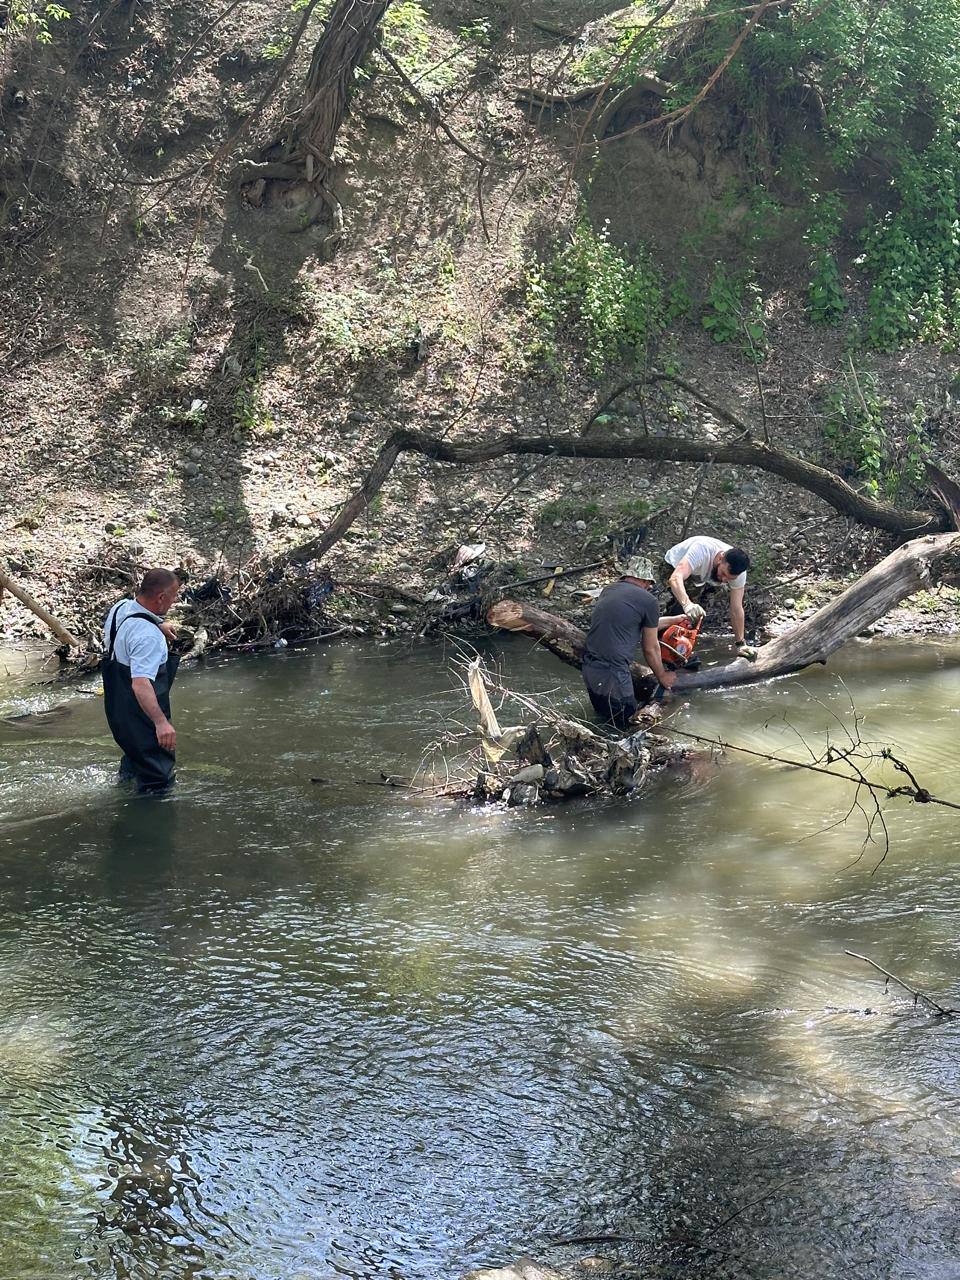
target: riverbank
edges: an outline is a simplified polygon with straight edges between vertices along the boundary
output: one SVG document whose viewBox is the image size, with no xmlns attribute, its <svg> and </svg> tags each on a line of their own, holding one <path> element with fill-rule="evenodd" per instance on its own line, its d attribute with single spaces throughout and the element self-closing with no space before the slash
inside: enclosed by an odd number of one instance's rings
<svg viewBox="0 0 960 1280">
<path fill-rule="evenodd" d="M 148 564 L 182 565 L 196 584 L 270 562 L 321 532 L 362 482 L 392 430 L 411 427 L 447 441 L 478 443 L 505 435 L 623 438 L 651 434 L 704 445 L 750 435 L 837 471 L 854 487 L 908 505 L 927 500 L 916 488 L 925 456 L 958 470 L 960 355 L 949 345 L 926 341 L 895 352 L 865 350 L 858 338 L 869 289 L 855 262 L 860 228 L 848 228 L 839 259 L 846 311 L 840 329 L 810 321 L 806 256 L 793 203 L 755 207 L 756 173 L 736 160 L 709 109 L 703 112 L 706 146 L 661 146 L 650 132 L 631 133 L 580 169 L 569 153 L 579 129 L 575 116 L 531 113 L 517 98 L 517 85 L 567 62 L 563 41 L 514 11 L 477 65 L 472 11 L 450 30 L 443 14 L 391 9 L 384 38 L 401 56 L 445 66 L 446 123 L 459 137 L 484 136 L 483 206 L 471 164 L 409 99 L 402 84 L 374 58 L 338 140 L 336 185 L 346 233 L 332 261 L 313 233 L 281 234 L 268 212 L 241 201 L 227 171 L 207 186 L 208 147 L 244 94 L 260 92 L 275 70 L 259 7 L 224 15 L 162 2 L 98 49 L 94 66 L 78 53 L 65 72 L 38 46 L 30 50 L 30 92 L 19 91 L 5 121 L 11 201 L 29 175 L 30 192 L 12 207 L 0 254 L 0 303 L 10 322 L 1 341 L 0 556 L 21 583 L 94 650 L 103 613 Z M 756 629 L 780 625 L 829 585 L 849 582 L 890 551 L 888 536 L 853 524 L 811 493 L 764 471 L 726 465 L 525 457 L 460 468 L 404 453 L 363 515 L 323 560 L 336 582 L 383 582 L 425 600 L 442 587 L 457 546 L 478 543 L 516 579 L 611 556 L 629 542 L 656 556 L 688 533 L 705 532 L 746 548 L 755 560 L 748 600 Z M 580 323 L 546 321 L 536 306 L 536 283 L 574 236 L 612 270 L 610 251 L 655 264 L 656 287 L 678 303 L 644 349 L 596 360 Z M 366 599 L 358 590 L 329 598 L 330 622 L 374 636 L 411 632 L 423 624 L 402 599 Z M 127 65 L 129 40 L 157 65 L 216 17 L 209 55 L 183 68 L 174 93 Z M 960 615 L 947 594 L 881 624 L 895 630 L 952 631 Z M 668 384 L 629 390 L 607 405 L 613 388 L 650 369 L 671 370 L 705 399 Z M 42 637 L 42 630 L 7 600 L 0 608 L 0 636 Z M 550 605 L 583 619 L 576 590 L 603 585 L 600 576 L 556 585 Z M 729 275 L 726 341 L 711 327 L 718 263 Z M 120 198 L 100 144 L 117 130 L 126 186 Z M 748 275 L 762 346 L 742 331 Z M 158 168 L 187 174 L 152 196 Z M 290 71 L 295 79 L 309 63 L 308 40 Z"/>
</svg>

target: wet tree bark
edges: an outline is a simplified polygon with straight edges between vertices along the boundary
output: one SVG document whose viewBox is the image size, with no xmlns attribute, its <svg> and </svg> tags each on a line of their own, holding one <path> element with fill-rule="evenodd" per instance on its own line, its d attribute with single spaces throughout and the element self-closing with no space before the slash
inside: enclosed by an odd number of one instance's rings
<svg viewBox="0 0 960 1280">
<path fill-rule="evenodd" d="M 680 691 L 741 685 L 795 672 L 816 663 L 824 663 L 833 652 L 917 591 L 940 585 L 960 585 L 960 533 L 953 532 L 920 537 L 902 545 L 837 597 L 791 631 L 761 647 L 755 661 L 739 658 L 729 664 L 679 673 L 674 689 Z M 487 612 L 487 620 L 493 626 L 532 635 L 566 662 L 578 663 L 586 637 L 582 631 L 566 621 L 527 604 L 504 599 Z M 638 693 L 647 689 L 648 670 L 636 662 L 632 669 Z"/>
</svg>

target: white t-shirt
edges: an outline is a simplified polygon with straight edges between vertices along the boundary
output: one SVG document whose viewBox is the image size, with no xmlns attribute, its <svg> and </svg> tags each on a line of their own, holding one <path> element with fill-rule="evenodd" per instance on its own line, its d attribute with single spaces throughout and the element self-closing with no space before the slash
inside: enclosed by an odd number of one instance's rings
<svg viewBox="0 0 960 1280">
<path fill-rule="evenodd" d="M 708 581 L 716 582 L 713 572 L 713 562 L 718 552 L 727 552 L 731 545 L 709 536 L 695 536 L 675 545 L 665 553 L 665 559 L 675 569 L 684 558 L 690 564 L 693 578 L 702 585 Z M 719 584 L 728 589 L 745 588 L 747 577 L 745 570 L 727 583 Z"/>
<path fill-rule="evenodd" d="M 145 677 L 151 680 L 155 679 L 158 669 L 167 660 L 168 648 L 165 636 L 153 622 L 134 618 L 118 626 L 113 656 L 119 662 L 130 667 L 131 677 Z M 162 617 L 153 613 L 132 598 L 121 601 L 110 610 L 106 618 L 103 641 L 105 654 L 109 651 L 110 637 L 114 614 L 120 622 L 131 613 L 145 614 L 159 622 L 163 621 Z"/>
</svg>

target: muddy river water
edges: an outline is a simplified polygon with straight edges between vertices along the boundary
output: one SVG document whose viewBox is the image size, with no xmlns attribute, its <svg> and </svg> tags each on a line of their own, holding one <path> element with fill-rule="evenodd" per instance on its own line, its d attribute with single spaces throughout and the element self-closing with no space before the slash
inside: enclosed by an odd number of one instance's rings
<svg viewBox="0 0 960 1280">
<path fill-rule="evenodd" d="M 10 715 L 70 700 L 62 718 L 0 725 L 0 1270 L 2 1280 L 308 1280 L 438 1280 L 528 1254 L 558 1264 L 590 1252 L 630 1264 L 635 1277 L 960 1277 L 960 1022 L 930 1017 L 844 949 L 865 953 L 945 1003 L 960 1005 L 960 812 L 895 800 L 886 807 L 889 853 L 877 824 L 861 856 L 865 825 L 847 785 L 734 753 L 692 779 L 660 778 L 634 800 L 543 810 L 480 811 L 355 785 L 352 779 L 412 769 L 448 714 L 472 723 L 444 650 L 359 643 L 185 671 L 174 694 L 182 779 L 174 799 L 141 802 L 114 789 L 115 754 L 96 695 L 29 689 L 14 668 L 0 684 L 0 709 Z M 756 688 L 699 696 L 675 713 L 679 727 L 800 758 L 850 729 L 852 699 L 868 739 L 891 744 L 932 792 L 960 802 L 960 645 L 879 641 L 851 646 L 832 667 Z M 496 650 L 508 681 L 586 714 L 576 674 L 519 642 Z M 629 1241 L 555 1246 L 557 1237 L 625 1234 Z"/>
</svg>

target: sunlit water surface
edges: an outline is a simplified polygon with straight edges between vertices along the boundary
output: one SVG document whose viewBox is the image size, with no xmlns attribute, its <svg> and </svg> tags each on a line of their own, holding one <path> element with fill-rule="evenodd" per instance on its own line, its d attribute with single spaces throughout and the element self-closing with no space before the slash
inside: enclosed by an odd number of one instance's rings
<svg viewBox="0 0 960 1280">
<path fill-rule="evenodd" d="M 960 813 L 898 800 L 885 806 L 890 851 L 877 821 L 861 854 L 865 826 L 849 786 L 731 752 L 716 768 L 652 783 L 638 799 L 533 811 L 478 811 L 354 782 L 414 768 L 449 716 L 473 723 L 443 650 L 355 644 L 186 672 L 175 691 L 182 783 L 171 801 L 138 801 L 114 789 L 115 755 L 96 696 L 75 693 L 63 720 L 0 726 L 0 1276 L 5 1280 L 161 1277 L 165 1280 L 327 1280 L 336 1277 L 434 1280 L 527 1254 L 559 1263 L 591 1251 L 629 1262 L 636 1277 L 960 1277 L 960 1023 L 928 1017 L 844 948 L 865 953 L 948 1004 L 960 1003 Z M 803 759 L 852 729 L 851 698 L 865 718 L 863 737 L 893 744 L 927 788 L 959 801 L 960 647 L 881 642 L 853 647 L 830 669 L 751 689 L 700 696 L 674 715 L 678 727 Z M 507 680 L 584 714 L 576 673 L 516 642 L 498 651 Z M 9 677 L 0 689 L 4 711 L 38 710 L 65 695 L 26 691 Z M 632 1235 L 630 1242 L 553 1246 L 557 1236 Z"/>
</svg>

